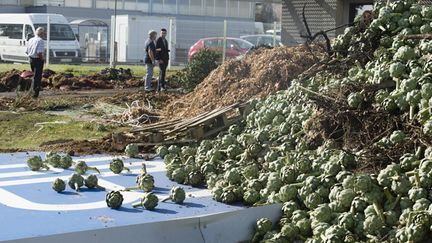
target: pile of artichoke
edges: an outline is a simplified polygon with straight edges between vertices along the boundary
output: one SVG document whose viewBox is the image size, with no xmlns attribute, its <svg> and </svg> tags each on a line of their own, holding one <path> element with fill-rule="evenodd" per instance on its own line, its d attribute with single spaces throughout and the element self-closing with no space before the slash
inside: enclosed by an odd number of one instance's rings
<svg viewBox="0 0 432 243">
<path fill-rule="evenodd" d="M 366 65 L 356 64 L 349 71 L 346 77 L 314 77 L 302 82 L 294 81 L 290 88 L 261 100 L 253 100 L 249 103 L 251 111 L 243 122 L 232 126 L 212 140 L 205 140 L 194 146 L 162 146 L 157 148 L 157 153 L 166 162 L 167 176 L 175 182 L 196 186 L 207 186 L 216 201 L 230 204 L 240 202 L 246 205 L 260 205 L 270 203 L 283 203 L 281 217 L 278 222 L 272 222 L 268 219 L 257 219 L 256 231 L 252 242 L 425 242 L 432 234 L 432 79 L 432 40 L 406 39 L 405 35 L 432 33 L 432 7 L 420 5 L 413 0 L 377 2 L 374 7 L 375 18 L 363 32 L 355 33 L 355 27 L 350 27 L 334 42 L 335 58 L 343 58 L 349 53 L 361 51 L 375 45 L 374 56 Z M 356 171 L 360 153 L 343 148 L 331 139 L 324 140 L 319 147 L 309 145 L 305 138 L 308 132 L 306 125 L 318 108 L 299 85 L 318 93 L 345 85 L 384 84 L 389 82 L 394 84 L 378 91 L 374 97 L 367 97 L 368 93 L 360 90 L 347 95 L 345 107 L 353 110 L 369 108 L 402 116 L 422 127 L 419 136 L 423 138 L 414 151 L 408 152 L 375 174 Z M 409 139 L 404 129 L 394 130 L 383 136 L 371 133 L 372 138 L 378 138 L 376 144 L 390 150 Z"/>
</svg>

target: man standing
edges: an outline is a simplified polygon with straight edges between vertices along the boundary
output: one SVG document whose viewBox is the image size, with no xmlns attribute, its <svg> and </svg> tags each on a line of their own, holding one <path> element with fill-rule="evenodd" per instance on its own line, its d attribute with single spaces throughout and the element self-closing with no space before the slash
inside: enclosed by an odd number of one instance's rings
<svg viewBox="0 0 432 243">
<path fill-rule="evenodd" d="M 147 73 L 145 83 L 145 91 L 153 91 L 151 81 L 152 83 L 153 74 L 153 70 L 156 63 L 156 46 L 154 42 L 155 42 L 157 34 L 157 32 L 153 30 L 152 30 L 148 33 L 150 38 L 146 41 L 145 45 L 145 49 L 146 55 L 144 61 L 146 65 L 147 69 Z"/>
<path fill-rule="evenodd" d="M 159 62 L 160 74 L 159 73 L 158 87 L 158 91 L 164 91 L 165 89 L 165 82 L 166 70 L 168 65 L 169 59 L 169 54 L 168 43 L 166 39 L 167 31 L 165 28 L 162 28 L 160 33 L 160 37 L 157 39 L 156 44 L 156 48 L 157 54 L 156 58 Z"/>
<path fill-rule="evenodd" d="M 44 34 L 44 28 L 40 27 L 36 29 L 36 36 L 30 39 L 28 43 L 26 52 L 29 58 L 31 69 L 34 75 L 33 78 L 30 90 L 32 93 L 33 98 L 37 98 L 41 89 L 41 82 L 44 62 L 44 58 L 45 46 L 43 38 Z"/>
</svg>

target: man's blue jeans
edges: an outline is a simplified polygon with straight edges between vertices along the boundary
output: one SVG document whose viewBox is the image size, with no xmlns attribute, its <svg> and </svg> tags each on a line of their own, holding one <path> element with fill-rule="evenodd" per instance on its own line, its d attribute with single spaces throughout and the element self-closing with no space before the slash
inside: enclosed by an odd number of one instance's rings
<svg viewBox="0 0 432 243">
<path fill-rule="evenodd" d="M 151 84 L 153 76 L 153 72 L 154 66 L 155 65 L 147 63 L 146 65 L 147 69 L 147 73 L 145 81 L 145 90 L 149 90 L 152 89 L 152 84 Z"/>
</svg>

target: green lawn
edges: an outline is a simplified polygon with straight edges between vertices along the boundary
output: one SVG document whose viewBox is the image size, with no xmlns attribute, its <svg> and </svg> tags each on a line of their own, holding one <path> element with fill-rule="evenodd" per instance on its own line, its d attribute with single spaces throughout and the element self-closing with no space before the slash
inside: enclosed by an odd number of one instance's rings
<svg viewBox="0 0 432 243">
<path fill-rule="evenodd" d="M 116 128 L 83 121 L 77 121 L 70 117 L 64 116 L 52 115 L 39 112 L 18 113 L 0 112 L 0 149 L 35 149 L 45 142 L 59 140 L 66 140 L 70 139 L 77 140 L 92 139 L 101 138 L 113 132 L 123 130 L 120 128 Z M 45 123 L 43 122 L 52 124 L 49 124 L 34 126 L 38 123 Z M 54 124 L 57 122 L 65 122 L 65 124 Z"/>
<path fill-rule="evenodd" d="M 80 65 L 62 64 L 52 64 L 44 68 L 48 68 L 56 72 L 70 72 L 77 76 L 90 74 L 98 72 L 103 69 L 109 67 L 109 65 L 97 64 L 90 65 L 84 64 Z M 0 63 L 0 73 L 13 69 L 24 70 L 29 70 L 30 68 L 29 64 L 20 64 L 4 63 Z M 146 73 L 146 69 L 145 65 L 141 64 L 140 65 L 119 65 L 115 68 L 130 68 L 132 71 L 134 76 L 144 76 Z M 154 69 L 155 73 L 154 76 L 158 75 L 160 69 L 156 68 Z M 174 69 L 168 70 L 168 72 L 176 72 L 179 68 L 172 68 Z"/>
</svg>

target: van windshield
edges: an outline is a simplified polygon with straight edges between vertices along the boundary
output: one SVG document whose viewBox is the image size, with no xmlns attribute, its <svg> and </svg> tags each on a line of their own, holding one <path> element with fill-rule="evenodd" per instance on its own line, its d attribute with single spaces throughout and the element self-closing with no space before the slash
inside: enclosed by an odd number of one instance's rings
<svg viewBox="0 0 432 243">
<path fill-rule="evenodd" d="M 50 40 L 75 40 L 75 36 L 74 33 L 71 28 L 68 24 L 50 24 Z M 34 24 L 35 29 L 42 27 L 46 30 L 47 30 L 47 24 Z M 46 39 L 46 37 L 43 38 Z"/>
</svg>

